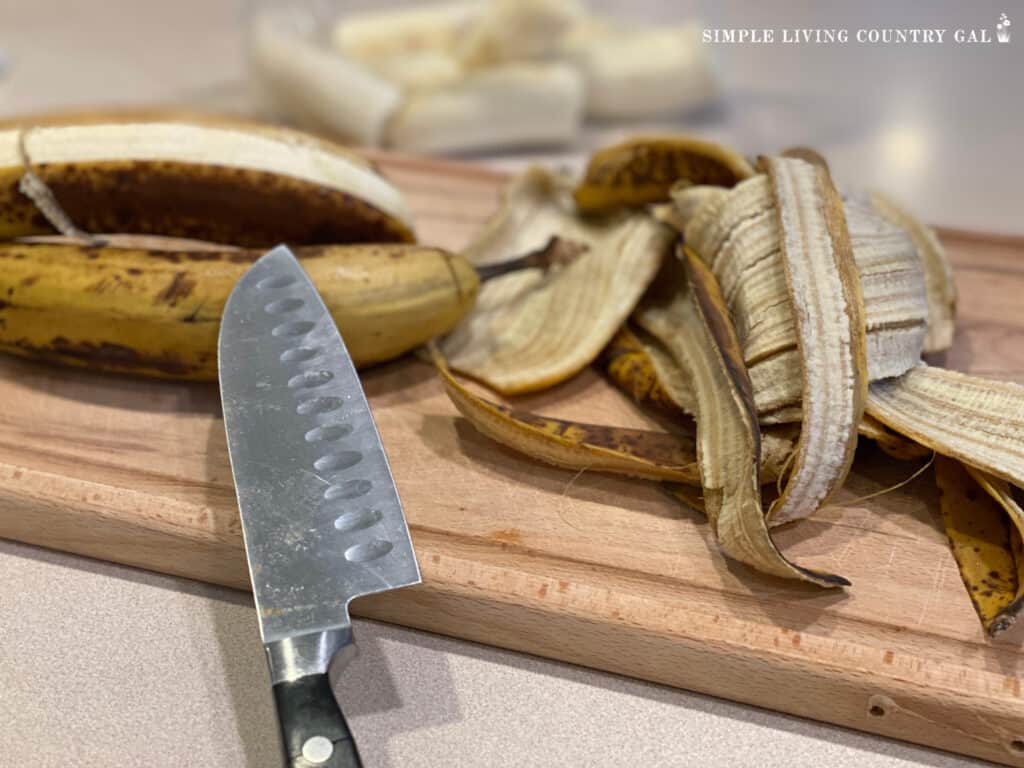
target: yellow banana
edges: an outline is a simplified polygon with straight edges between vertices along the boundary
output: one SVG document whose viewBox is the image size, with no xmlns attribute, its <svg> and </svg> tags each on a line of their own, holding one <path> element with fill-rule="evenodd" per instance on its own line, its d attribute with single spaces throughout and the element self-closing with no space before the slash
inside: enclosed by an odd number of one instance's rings
<svg viewBox="0 0 1024 768">
<path fill-rule="evenodd" d="M 215 379 L 217 338 L 222 309 L 233 286 L 260 252 L 230 249 L 162 250 L 6 243 L 0 245 L 0 350 L 34 358 L 104 370 L 186 379 Z M 395 357 L 452 328 L 473 305 L 480 282 L 472 266 L 462 258 L 438 249 L 402 244 L 315 246 L 294 249 L 334 317 L 358 366 Z"/>
</svg>

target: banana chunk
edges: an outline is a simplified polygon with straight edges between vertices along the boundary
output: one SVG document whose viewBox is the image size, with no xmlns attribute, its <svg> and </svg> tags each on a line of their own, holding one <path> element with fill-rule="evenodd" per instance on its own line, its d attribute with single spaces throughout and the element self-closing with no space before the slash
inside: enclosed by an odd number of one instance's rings
<svg viewBox="0 0 1024 768">
<path fill-rule="evenodd" d="M 624 29 L 605 23 L 593 22 L 579 26 L 569 37 L 564 48 L 567 59 L 578 67 L 586 84 L 587 116 L 600 119 L 628 119 L 662 117 L 703 106 L 717 96 L 717 86 L 710 60 L 700 42 L 699 32 L 694 25 Z"/>
<path fill-rule="evenodd" d="M 434 50 L 451 50 L 474 23 L 478 22 L 486 7 L 482 2 L 435 3 L 425 6 L 347 15 L 335 24 L 330 36 L 334 47 L 342 54 L 355 60 L 367 62 L 404 54 Z"/>
<path fill-rule="evenodd" d="M 405 150 L 428 152 L 472 151 L 497 146 L 525 147 L 570 142 L 579 132 L 583 108 L 583 85 L 575 69 L 563 64 L 511 64 L 482 71 L 452 85 L 411 94 L 409 101 L 390 123 L 386 144 Z"/>
<path fill-rule="evenodd" d="M 370 146 L 381 145 L 386 124 L 402 103 L 403 93 L 397 83 L 372 71 L 363 64 L 316 45 L 301 29 L 297 19 L 282 14 L 265 12 L 254 19 L 250 32 L 249 45 L 252 69 L 259 84 L 276 107 L 308 127 L 326 131 L 343 139 Z"/>
</svg>

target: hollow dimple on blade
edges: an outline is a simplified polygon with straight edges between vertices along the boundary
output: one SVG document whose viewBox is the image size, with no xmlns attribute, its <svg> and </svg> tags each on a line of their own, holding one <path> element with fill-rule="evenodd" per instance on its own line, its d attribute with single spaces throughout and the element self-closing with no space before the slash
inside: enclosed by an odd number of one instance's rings
<svg viewBox="0 0 1024 768">
<path fill-rule="evenodd" d="M 346 348 L 319 295 L 290 251 L 281 245 L 257 261 L 235 287 L 224 310 L 219 343 L 220 383 L 225 425 L 253 587 L 264 643 L 348 624 L 347 603 L 354 597 L 419 583 L 420 577 L 402 508 L 369 406 Z"/>
</svg>

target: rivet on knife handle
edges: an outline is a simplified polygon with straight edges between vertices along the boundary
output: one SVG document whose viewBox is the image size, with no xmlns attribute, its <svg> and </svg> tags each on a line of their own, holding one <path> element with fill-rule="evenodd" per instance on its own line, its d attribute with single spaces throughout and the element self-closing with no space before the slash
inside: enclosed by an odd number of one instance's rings
<svg viewBox="0 0 1024 768">
<path fill-rule="evenodd" d="M 273 688 L 287 764 L 291 768 L 306 768 L 310 766 L 329 768 L 361 768 L 362 764 L 355 742 L 332 692 L 327 673 L 303 676 L 295 680 L 277 683 Z"/>
</svg>

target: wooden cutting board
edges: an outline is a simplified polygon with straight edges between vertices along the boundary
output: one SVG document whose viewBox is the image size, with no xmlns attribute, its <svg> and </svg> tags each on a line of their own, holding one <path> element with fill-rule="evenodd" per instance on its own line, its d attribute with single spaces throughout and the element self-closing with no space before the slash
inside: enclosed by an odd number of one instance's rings
<svg viewBox="0 0 1024 768">
<path fill-rule="evenodd" d="M 863 503 L 856 499 L 910 477 L 919 464 L 891 462 L 867 444 L 837 505 L 777 535 L 786 552 L 804 565 L 842 573 L 854 582 L 847 592 L 826 591 L 760 575 L 720 557 L 705 521 L 665 496 L 658 484 L 544 467 L 486 440 L 455 413 L 428 366 L 406 359 L 366 373 L 365 383 L 409 518 L 426 583 L 352 604 L 356 614 L 606 670 L 1024 767 L 1024 715 L 1018 633 L 999 643 L 985 641 L 935 516 L 937 500 L 930 471 L 905 486 Z M 0 536 L 243 589 L 248 583 L 216 386 L 130 380 L 3 358 L 0 368 Z M 950 367 L 1024 382 L 1024 243 L 947 233 L 945 240 L 956 264 L 960 309 L 957 342 L 945 361 Z M 503 175 L 469 166 L 382 156 L 379 163 L 413 204 L 422 241 L 458 249 L 497 205 Z M 523 408 L 593 422 L 642 426 L 648 420 L 595 373 L 587 372 L 554 390 L 521 400 Z"/>
</svg>

